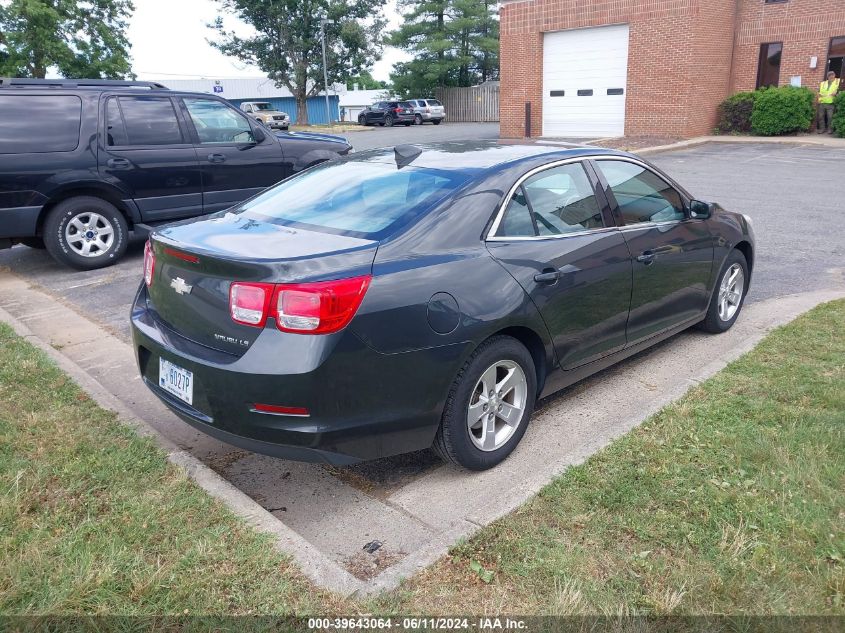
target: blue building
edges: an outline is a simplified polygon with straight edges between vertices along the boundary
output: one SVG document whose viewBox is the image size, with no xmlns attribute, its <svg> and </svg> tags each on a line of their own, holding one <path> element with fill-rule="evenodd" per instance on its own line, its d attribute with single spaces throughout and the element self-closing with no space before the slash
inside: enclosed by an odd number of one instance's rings
<svg viewBox="0 0 845 633">
<path fill-rule="evenodd" d="M 296 100 L 288 89 L 276 87 L 272 79 L 264 78 L 206 79 L 154 79 L 169 88 L 177 90 L 215 94 L 228 100 L 237 106 L 246 101 L 263 101 L 271 103 L 275 108 L 288 114 L 292 123 L 297 124 Z M 339 96 L 331 92 L 329 96 L 329 113 L 327 113 L 325 96 L 321 94 L 307 99 L 308 123 L 314 125 L 325 124 L 340 120 L 339 103 Z"/>
</svg>

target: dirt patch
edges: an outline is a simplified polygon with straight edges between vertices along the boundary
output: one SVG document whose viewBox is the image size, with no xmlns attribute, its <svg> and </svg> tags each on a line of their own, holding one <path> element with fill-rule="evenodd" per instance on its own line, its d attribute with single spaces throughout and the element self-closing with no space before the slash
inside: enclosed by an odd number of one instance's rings
<svg viewBox="0 0 845 633">
<path fill-rule="evenodd" d="M 344 566 L 352 575 L 361 580 L 369 580 L 377 576 L 382 572 L 407 556 L 407 552 L 402 551 L 394 552 L 382 547 L 373 553 L 368 553 L 364 551 L 358 552 L 344 561 Z"/>
<path fill-rule="evenodd" d="M 238 449 L 221 455 L 211 455 L 202 461 L 220 475 L 225 475 L 227 470 L 235 463 L 249 455 L 250 452 Z"/>
<path fill-rule="evenodd" d="M 592 145 L 625 151 L 634 151 L 646 148 L 668 145 L 684 140 L 678 137 L 648 135 L 646 136 L 629 136 L 605 139 L 601 139 L 591 142 Z"/>
</svg>

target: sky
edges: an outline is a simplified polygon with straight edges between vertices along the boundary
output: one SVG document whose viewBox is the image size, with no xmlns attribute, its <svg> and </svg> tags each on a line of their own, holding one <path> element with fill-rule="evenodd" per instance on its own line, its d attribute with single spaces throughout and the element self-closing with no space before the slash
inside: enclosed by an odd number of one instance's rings
<svg viewBox="0 0 845 633">
<path fill-rule="evenodd" d="M 176 78 L 222 78 L 263 76 L 261 70 L 224 55 L 209 45 L 206 40 L 215 33 L 205 26 L 219 14 L 219 5 L 213 0 L 134 0 L 135 10 L 128 29 L 134 71 L 140 80 Z M 391 47 L 385 48 L 384 57 L 369 70 L 376 79 L 387 80 L 394 63 L 410 59 L 409 54 Z M 395 29 L 400 21 L 395 0 L 388 0 L 383 6 L 389 29 Z M 225 25 L 229 28 L 248 34 L 249 28 L 237 20 L 224 14 Z"/>
</svg>

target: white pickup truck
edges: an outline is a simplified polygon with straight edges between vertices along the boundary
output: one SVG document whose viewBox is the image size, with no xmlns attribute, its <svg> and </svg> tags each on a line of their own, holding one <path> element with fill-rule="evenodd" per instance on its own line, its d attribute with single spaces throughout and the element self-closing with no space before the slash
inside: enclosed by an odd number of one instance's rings
<svg viewBox="0 0 845 633">
<path fill-rule="evenodd" d="M 289 128 L 290 118 L 287 113 L 276 110 L 271 103 L 267 102 L 255 101 L 257 102 L 242 102 L 239 108 L 271 129 L 277 129 L 286 130 Z"/>
</svg>

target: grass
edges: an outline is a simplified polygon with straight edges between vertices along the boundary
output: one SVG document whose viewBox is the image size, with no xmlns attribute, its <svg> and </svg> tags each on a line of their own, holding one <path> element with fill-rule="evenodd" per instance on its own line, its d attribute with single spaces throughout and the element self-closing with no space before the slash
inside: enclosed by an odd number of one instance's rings
<svg viewBox="0 0 845 633">
<path fill-rule="evenodd" d="M 845 300 L 819 307 L 768 337 L 760 346 L 580 466 L 572 468 L 516 512 L 487 527 L 395 593 L 379 599 L 377 608 L 389 612 L 461 613 L 582 614 L 845 614 Z"/>
<path fill-rule="evenodd" d="M 515 613 L 520 614 L 845 614 L 845 300 L 823 305 L 766 338 L 756 349 L 583 464 L 569 470 L 519 510 L 489 526 L 397 590 L 362 602 L 345 601 L 311 587 L 284 556 L 165 461 L 163 453 L 98 407 L 36 349 L 0 325 L 0 614 L 311 614 L 367 612 L 405 614 Z"/>
<path fill-rule="evenodd" d="M 0 614 L 154 614 L 251 613 L 284 614 L 325 609 L 334 600 L 310 587 L 294 566 L 271 547 L 267 539 L 250 529 L 168 463 L 159 449 L 119 423 L 113 414 L 98 407 L 43 355 L 0 323 L 0 591 Z"/>
</svg>

